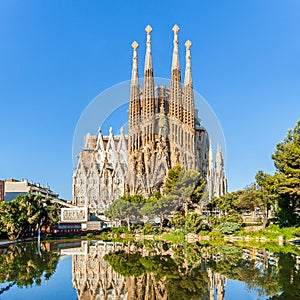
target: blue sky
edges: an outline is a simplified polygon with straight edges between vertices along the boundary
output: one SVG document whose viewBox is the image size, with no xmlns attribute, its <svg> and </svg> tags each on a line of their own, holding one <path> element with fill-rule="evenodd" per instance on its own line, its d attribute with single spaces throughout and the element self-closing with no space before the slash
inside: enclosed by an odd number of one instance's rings
<svg viewBox="0 0 300 300">
<path fill-rule="evenodd" d="M 206 99 L 220 120 L 226 140 L 227 148 L 226 168 L 230 190 L 241 188 L 252 182 L 257 171 L 262 169 L 268 172 L 274 171 L 271 155 L 277 142 L 284 138 L 289 128 L 295 125 L 300 116 L 300 0 L 190 1 L 31 1 L 0 0 L 0 178 L 24 178 L 45 184 L 46 182 L 64 198 L 71 199 L 72 171 L 72 140 L 76 124 L 86 106 L 100 93 L 115 84 L 130 79 L 131 70 L 132 40 L 139 41 L 139 67 L 142 74 L 145 45 L 145 25 L 152 24 L 152 44 L 154 76 L 170 78 L 172 43 L 172 27 L 176 22 L 181 28 L 179 34 L 181 63 L 184 67 L 184 41 L 192 39 L 192 61 L 194 88 Z"/>
</svg>

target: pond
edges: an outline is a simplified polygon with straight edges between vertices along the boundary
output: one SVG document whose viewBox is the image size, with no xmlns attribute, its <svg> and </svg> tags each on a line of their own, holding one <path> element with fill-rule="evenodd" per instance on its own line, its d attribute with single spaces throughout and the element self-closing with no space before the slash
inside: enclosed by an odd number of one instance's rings
<svg viewBox="0 0 300 300">
<path fill-rule="evenodd" d="M 37 243 L 21 243 L 0 247 L 0 299 L 53 299 L 57 300 L 78 299 L 84 300 L 91 299 L 123 300 L 166 299 L 182 300 L 205 299 L 209 300 L 234 299 L 300 299 L 300 250 L 293 246 L 282 247 L 270 244 L 267 248 L 249 247 L 236 247 L 232 245 L 186 244 L 178 245 L 161 242 L 148 241 L 138 242 L 113 242 L 78 240 L 70 242 L 42 242 L 41 251 L 37 250 Z"/>
</svg>

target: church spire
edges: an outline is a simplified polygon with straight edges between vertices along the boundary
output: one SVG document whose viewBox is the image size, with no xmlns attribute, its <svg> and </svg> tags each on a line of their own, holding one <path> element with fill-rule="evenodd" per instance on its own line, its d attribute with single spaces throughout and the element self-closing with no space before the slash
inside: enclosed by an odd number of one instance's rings
<svg viewBox="0 0 300 300">
<path fill-rule="evenodd" d="M 181 83 L 180 66 L 179 62 L 178 43 L 178 33 L 179 29 L 178 25 L 174 25 L 172 29 L 174 33 L 173 46 L 172 68 L 171 78 L 170 89 L 170 109 L 169 111 L 170 117 L 177 118 L 180 122 L 182 118 L 182 109 L 181 88 Z"/>
<path fill-rule="evenodd" d="M 147 25 L 145 29 L 146 33 L 147 33 L 146 50 L 145 67 L 145 73 L 146 71 L 147 70 L 152 70 L 152 62 L 151 45 L 151 37 L 150 35 L 152 31 L 152 27 L 149 25 Z"/>
<path fill-rule="evenodd" d="M 173 45 L 174 45 L 173 51 L 172 64 L 172 71 L 176 69 L 178 69 L 180 70 L 179 58 L 178 49 L 178 36 L 179 26 L 175 24 L 172 29 L 174 33 Z"/>
<path fill-rule="evenodd" d="M 133 60 L 132 69 L 131 84 L 138 84 L 138 60 L 137 49 L 139 45 L 138 44 L 135 40 L 132 44 L 133 52 Z"/>
<path fill-rule="evenodd" d="M 182 112 L 181 85 L 180 64 L 179 64 L 178 41 L 178 35 L 179 29 L 178 25 L 174 25 L 172 29 L 174 33 L 173 46 L 172 67 L 171 71 L 170 94 L 170 104 L 169 115 L 170 117 L 179 120 L 177 121 L 181 121 L 182 117 Z"/>
<path fill-rule="evenodd" d="M 146 49 L 146 53 L 144 71 L 144 80 L 143 95 L 142 114 L 143 119 L 150 119 L 154 118 L 155 110 L 155 99 L 154 86 L 153 69 L 152 65 L 151 42 L 151 38 L 150 34 L 153 30 L 149 24 L 145 29 L 147 34 Z M 154 137 L 154 124 L 150 124 L 150 129 L 147 129 L 147 134 L 145 133 L 146 127 L 143 134 L 144 135 L 147 135 L 146 140 L 152 140 Z"/>
<path fill-rule="evenodd" d="M 223 162 L 223 157 L 221 147 L 218 143 L 217 147 L 216 156 L 216 167 L 220 169 L 221 168 L 222 168 L 224 163 Z"/>
<path fill-rule="evenodd" d="M 190 49 L 192 45 L 191 41 L 189 40 L 187 40 L 185 44 L 186 50 L 186 64 L 185 73 L 184 86 L 189 85 L 192 87 L 192 80 L 191 63 L 191 58 Z"/>
<path fill-rule="evenodd" d="M 132 138 L 138 139 L 138 135 L 133 133 L 138 132 L 139 129 L 138 129 L 140 121 L 140 108 L 139 89 L 138 66 L 138 57 L 137 52 L 138 44 L 135 40 L 132 44 L 133 52 L 132 73 L 131 80 L 130 95 L 129 118 L 128 130 L 129 136 L 129 150 L 133 150 L 139 145 L 138 140 L 135 140 Z"/>
<path fill-rule="evenodd" d="M 209 170 L 213 169 L 213 154 L 211 140 L 209 140 L 209 160 L 208 158 L 209 166 Z"/>
<path fill-rule="evenodd" d="M 193 131 L 195 127 L 194 104 L 194 96 L 192 80 L 191 62 L 191 58 L 190 49 L 192 44 L 190 40 L 187 40 L 185 44 L 186 50 L 186 66 L 185 70 L 184 87 L 184 94 L 183 103 L 184 111 L 183 122 L 189 127 L 191 131 Z"/>
</svg>

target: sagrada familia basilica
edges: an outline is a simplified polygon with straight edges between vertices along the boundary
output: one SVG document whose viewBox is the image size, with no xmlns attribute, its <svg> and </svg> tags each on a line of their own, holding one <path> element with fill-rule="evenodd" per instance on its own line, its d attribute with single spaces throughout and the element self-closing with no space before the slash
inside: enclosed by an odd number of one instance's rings
<svg viewBox="0 0 300 300">
<path fill-rule="evenodd" d="M 155 190 L 162 190 L 167 172 L 171 168 L 179 164 L 186 170 L 197 170 L 207 182 L 208 202 L 212 197 L 222 195 L 227 192 L 227 185 L 221 148 L 218 147 L 215 161 L 213 157 L 213 153 L 208 132 L 200 123 L 197 111 L 194 106 L 194 96 L 191 65 L 191 43 L 188 39 L 185 44 L 186 50 L 186 59 L 184 81 L 182 85 L 178 48 L 178 34 L 179 28 L 176 24 L 173 28 L 174 36 L 170 87 L 155 86 L 152 63 L 151 42 L 151 36 L 152 28 L 148 25 L 145 29 L 147 33 L 143 88 L 139 85 L 137 41 L 132 43 L 133 53 L 128 122 L 128 134 L 121 128 L 119 135 L 114 135 L 112 127 L 108 136 L 103 135 L 100 128 L 97 137 L 87 134 L 83 149 L 78 156 L 78 164 L 73 176 L 73 204 L 77 206 L 87 206 L 91 214 L 102 214 L 116 198 L 125 194 L 141 194 L 145 196 L 153 195 Z"/>
</svg>

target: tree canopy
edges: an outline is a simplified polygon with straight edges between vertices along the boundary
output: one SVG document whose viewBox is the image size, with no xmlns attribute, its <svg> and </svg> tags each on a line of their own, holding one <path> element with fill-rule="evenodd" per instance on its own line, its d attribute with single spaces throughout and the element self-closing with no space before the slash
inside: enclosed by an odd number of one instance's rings
<svg viewBox="0 0 300 300">
<path fill-rule="evenodd" d="M 294 128 L 290 129 L 284 141 L 277 144 L 276 148 L 272 157 L 276 170 L 275 174 L 273 176 L 273 188 L 279 196 L 279 205 L 278 216 L 284 221 L 289 224 L 294 224 L 298 221 L 295 212 L 296 208 L 300 206 L 300 119 Z"/>
<path fill-rule="evenodd" d="M 59 218 L 57 214 L 56 207 L 51 204 L 50 200 L 42 200 L 40 195 L 36 195 L 28 194 L 24 195 L 20 194 L 17 198 L 9 202 L 4 202 L 0 203 L 0 226 L 1 232 L 6 233 L 9 238 L 10 239 L 14 240 L 19 238 L 31 236 L 36 234 L 39 228 L 43 227 L 47 227 L 58 222 Z"/>
<path fill-rule="evenodd" d="M 112 203 L 108 209 L 104 212 L 105 216 L 111 219 L 126 220 L 128 228 L 129 231 L 130 229 L 130 220 L 139 218 L 141 217 L 140 210 L 142 205 L 146 200 L 143 196 L 139 195 L 125 195 L 120 197 Z"/>
</svg>

